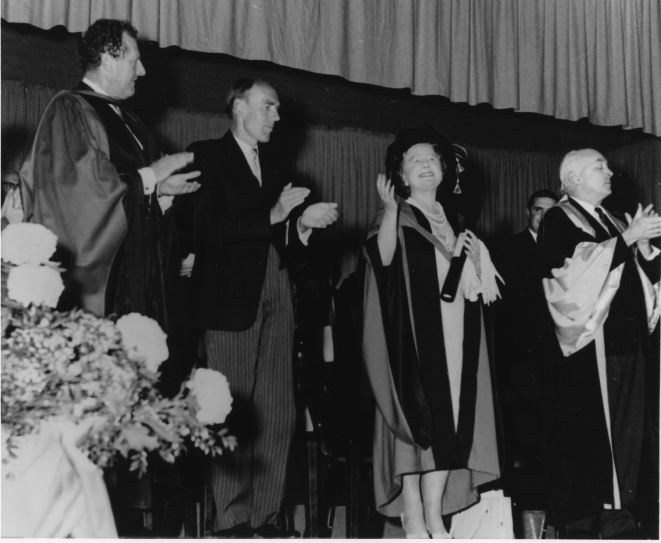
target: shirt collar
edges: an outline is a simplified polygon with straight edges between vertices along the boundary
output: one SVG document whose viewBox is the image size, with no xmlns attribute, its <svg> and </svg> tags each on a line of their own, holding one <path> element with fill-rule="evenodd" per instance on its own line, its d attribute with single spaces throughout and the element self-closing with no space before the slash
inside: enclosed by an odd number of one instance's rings
<svg viewBox="0 0 661 543">
<path fill-rule="evenodd" d="M 106 92 L 97 84 L 86 77 L 85 76 L 82 80 L 83 83 L 87 85 L 95 92 L 102 95 L 110 97 L 107 92 Z"/>
<path fill-rule="evenodd" d="M 600 207 L 575 197 L 571 196 L 571 198 L 581 205 L 588 213 L 595 218 L 600 221 L 600 219 L 595 210 L 597 208 L 595 207 Z"/>
<path fill-rule="evenodd" d="M 531 229 L 529 227 L 528 230 L 530 234 L 533 238 L 535 242 L 537 242 L 538 234 Z"/>
</svg>

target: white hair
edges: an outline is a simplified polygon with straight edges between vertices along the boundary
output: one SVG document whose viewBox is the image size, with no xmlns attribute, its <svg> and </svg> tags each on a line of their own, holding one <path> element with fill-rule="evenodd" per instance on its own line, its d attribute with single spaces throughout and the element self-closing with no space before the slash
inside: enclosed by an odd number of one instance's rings
<svg viewBox="0 0 661 543">
<path fill-rule="evenodd" d="M 582 171 L 583 167 L 583 160 L 590 155 L 602 155 L 597 151 L 586 147 L 585 149 L 573 150 L 567 153 L 561 161 L 559 175 L 561 183 L 560 190 L 562 194 L 572 195 L 575 191 L 578 181 L 578 177 Z"/>
</svg>

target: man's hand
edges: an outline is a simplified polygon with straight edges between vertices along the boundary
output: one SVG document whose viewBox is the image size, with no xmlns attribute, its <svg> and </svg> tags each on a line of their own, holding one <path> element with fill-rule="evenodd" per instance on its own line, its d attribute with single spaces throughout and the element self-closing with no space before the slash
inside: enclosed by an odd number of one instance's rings
<svg viewBox="0 0 661 543">
<path fill-rule="evenodd" d="M 157 184 L 157 196 L 174 196 L 194 192 L 198 190 L 201 185 L 197 182 L 190 182 L 187 180 L 196 178 L 200 175 L 200 171 L 194 171 L 185 173 L 171 175 Z"/>
<path fill-rule="evenodd" d="M 645 247 L 649 246 L 649 240 L 661 236 L 661 218 L 652 208 L 652 204 L 648 205 L 645 209 L 639 204 L 633 218 L 630 214 L 625 213 L 626 218 L 629 226 L 621 235 L 629 247 L 634 243 L 642 244 Z"/>
<path fill-rule="evenodd" d="M 270 223 L 273 224 L 286 220 L 291 210 L 301 204 L 310 193 L 309 189 L 301 187 L 292 187 L 292 183 L 288 183 L 283 189 L 276 204 L 270 211 Z"/>
<path fill-rule="evenodd" d="M 181 262 L 179 272 L 179 276 L 188 278 L 191 277 L 193 268 L 195 260 L 195 253 L 189 253 Z"/>
<path fill-rule="evenodd" d="M 335 222 L 339 215 L 337 208 L 338 204 L 334 202 L 318 202 L 307 207 L 301 216 L 299 221 L 299 232 L 304 233 L 311 228 L 324 228 Z"/>
<path fill-rule="evenodd" d="M 154 172 L 157 184 L 169 177 L 176 171 L 181 169 L 194 160 L 194 153 L 188 152 L 182 152 L 170 155 L 165 155 L 151 164 L 150 167 Z"/>
</svg>

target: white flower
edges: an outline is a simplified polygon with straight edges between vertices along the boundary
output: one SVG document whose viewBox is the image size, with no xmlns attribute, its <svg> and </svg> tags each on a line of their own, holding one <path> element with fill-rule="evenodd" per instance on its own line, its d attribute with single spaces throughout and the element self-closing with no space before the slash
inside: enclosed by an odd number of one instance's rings
<svg viewBox="0 0 661 543">
<path fill-rule="evenodd" d="M 8 275 L 7 284 L 9 298 L 19 302 L 26 306 L 30 304 L 41 305 L 45 305 L 49 307 L 55 307 L 61 294 L 64 289 L 64 286 L 59 272 L 52 268 L 47 266 L 41 266 L 30 264 L 23 264 L 11 268 Z"/>
<path fill-rule="evenodd" d="M 212 424 L 223 423 L 231 410 L 232 400 L 229 384 L 225 376 L 221 373 L 214 370 L 201 368 L 195 370 L 187 385 L 192 391 L 195 396 L 199 406 L 197 417 L 202 424 Z"/>
<path fill-rule="evenodd" d="M 157 372 L 160 364 L 168 358 L 169 353 L 166 341 L 167 336 L 160 327 L 157 322 L 152 319 L 136 313 L 131 313 L 121 317 L 116 324 L 121 334 L 123 345 L 130 357 L 137 357 L 143 360 L 150 371 Z"/>
<path fill-rule="evenodd" d="M 47 228 L 39 224 L 25 223 L 14 223 L 7 226 L 2 232 L 2 260 L 18 265 L 27 263 L 34 264 L 39 264 L 47 262 L 55 251 L 57 242 L 57 237 Z"/>
<path fill-rule="evenodd" d="M 38 365 L 28 362 L 13 372 L 12 379 L 14 379 L 16 387 L 12 396 L 18 401 L 31 402 L 42 392 L 47 383 L 47 377 Z"/>
</svg>

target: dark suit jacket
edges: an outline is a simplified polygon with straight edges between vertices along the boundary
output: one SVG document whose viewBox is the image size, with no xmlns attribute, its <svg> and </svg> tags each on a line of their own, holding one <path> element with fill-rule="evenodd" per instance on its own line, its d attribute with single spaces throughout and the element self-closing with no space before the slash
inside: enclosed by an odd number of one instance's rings
<svg viewBox="0 0 661 543">
<path fill-rule="evenodd" d="M 503 439 L 506 488 L 511 492 L 518 505 L 525 508 L 541 508 L 544 504 L 544 488 L 542 464 L 543 455 L 541 429 L 543 421 L 542 380 L 542 361 L 548 340 L 553 338 L 553 330 L 542 288 L 542 272 L 539 248 L 528 228 L 508 237 L 496 255 L 497 268 L 505 280 L 501 300 L 497 305 L 496 333 L 497 379 L 504 418 Z"/>
<path fill-rule="evenodd" d="M 539 337 L 539 324 L 541 317 L 545 312 L 546 305 L 541 282 L 543 275 L 538 247 L 528 228 L 510 237 L 498 255 L 497 266 L 505 281 L 503 293 L 503 304 L 508 319 L 507 327 L 514 336 L 514 341 L 519 344 L 522 351 L 519 355 L 529 353 Z"/>
<path fill-rule="evenodd" d="M 286 170 L 266 145 L 259 145 L 262 184 L 261 188 L 232 134 L 229 130 L 222 138 L 192 143 L 187 150 L 196 154 L 193 168 L 201 171 L 200 181 L 203 187 L 193 195 L 179 200 L 176 212 L 180 227 L 185 233 L 186 252 L 195 252 L 196 259 L 192 277 L 193 287 L 194 324 L 204 329 L 240 331 L 247 329 L 254 323 L 263 285 L 269 248 L 272 244 L 280 254 L 281 267 L 292 265 L 292 255 L 300 252 L 302 247 L 292 223 L 290 239 L 285 243 L 286 223 L 270 224 L 270 210 L 275 204 L 283 188 L 289 181 Z"/>
</svg>

